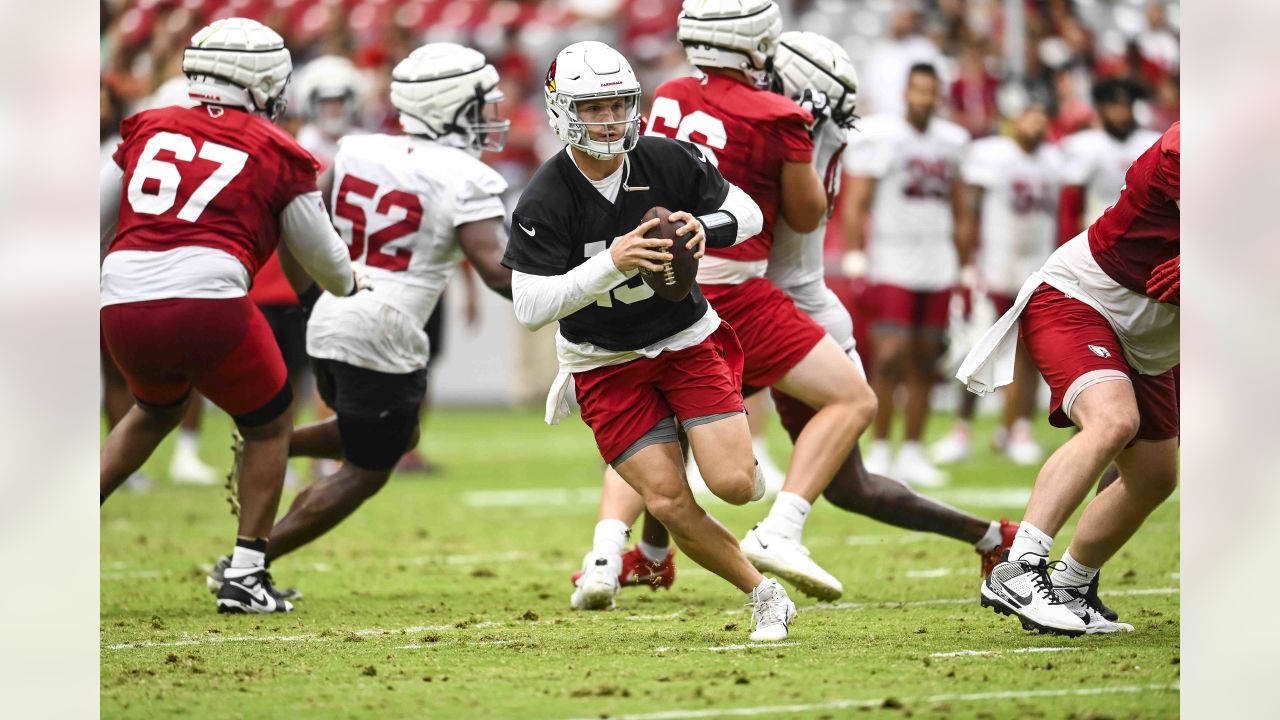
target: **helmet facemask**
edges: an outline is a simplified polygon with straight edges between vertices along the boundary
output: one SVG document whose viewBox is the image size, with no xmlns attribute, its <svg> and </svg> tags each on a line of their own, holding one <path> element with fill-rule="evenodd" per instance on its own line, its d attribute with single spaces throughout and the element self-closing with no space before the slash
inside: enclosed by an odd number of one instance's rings
<svg viewBox="0 0 1280 720">
<path fill-rule="evenodd" d="M 555 102 L 568 118 L 568 135 L 566 139 L 571 145 L 597 159 L 608 160 L 631 151 L 638 142 L 640 121 L 638 105 L 640 91 L 636 89 L 630 91 L 601 93 L 571 98 L 563 94 L 557 96 Z M 596 120 L 604 115 L 620 100 L 622 105 L 616 119 Z"/>
<path fill-rule="evenodd" d="M 475 89 L 475 99 L 460 107 L 452 121 L 445 128 L 446 132 L 463 134 L 469 147 L 479 151 L 499 152 L 504 149 L 511 124 L 510 120 L 501 116 L 500 106 L 506 95 L 494 85 L 486 89 L 478 83 Z"/>
</svg>

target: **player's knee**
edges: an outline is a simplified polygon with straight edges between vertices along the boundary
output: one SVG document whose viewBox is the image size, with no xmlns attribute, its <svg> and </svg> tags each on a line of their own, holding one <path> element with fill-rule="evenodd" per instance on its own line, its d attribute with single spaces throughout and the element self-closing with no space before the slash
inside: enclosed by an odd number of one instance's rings
<svg viewBox="0 0 1280 720">
<path fill-rule="evenodd" d="M 1081 430 L 1093 433 L 1103 442 L 1104 446 L 1117 452 L 1129 444 L 1137 434 L 1140 423 L 1140 418 L 1136 407 L 1120 407 L 1114 408 L 1109 412 L 1088 420 Z"/>
<path fill-rule="evenodd" d="M 750 467 L 746 467 L 721 470 L 710 475 L 704 472 L 704 479 L 712 493 L 725 502 L 735 505 L 742 505 L 752 501 L 755 495 L 756 475 L 756 467 L 753 463 Z"/>
<path fill-rule="evenodd" d="M 652 516 L 665 526 L 679 526 L 684 518 L 697 507 L 691 493 L 685 488 L 682 492 L 660 493 L 651 493 L 645 497 L 646 508 Z"/>
</svg>

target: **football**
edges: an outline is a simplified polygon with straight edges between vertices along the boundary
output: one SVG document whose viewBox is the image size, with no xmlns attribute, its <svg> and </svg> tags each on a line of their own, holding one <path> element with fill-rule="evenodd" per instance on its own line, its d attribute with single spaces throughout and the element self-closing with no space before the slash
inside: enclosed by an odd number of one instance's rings
<svg viewBox="0 0 1280 720">
<path fill-rule="evenodd" d="M 662 207 L 653 207 L 644 216 L 641 222 L 646 222 L 654 218 L 660 218 L 660 224 L 648 231 L 644 237 L 670 239 L 674 243 L 668 250 L 673 256 L 672 260 L 664 264 L 663 272 L 652 272 L 642 269 L 641 275 L 645 282 L 660 297 L 672 302 L 678 302 L 684 299 L 692 289 L 698 268 L 698 261 L 694 255 L 695 251 L 684 247 L 691 236 L 680 237 L 675 234 L 679 226 L 668 221 L 672 212 Z"/>
</svg>

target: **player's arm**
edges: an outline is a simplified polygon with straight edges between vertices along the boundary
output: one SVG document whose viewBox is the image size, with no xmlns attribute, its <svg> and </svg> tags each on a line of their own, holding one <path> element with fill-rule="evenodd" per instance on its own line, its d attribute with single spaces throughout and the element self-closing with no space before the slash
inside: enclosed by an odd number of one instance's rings
<svg viewBox="0 0 1280 720">
<path fill-rule="evenodd" d="M 323 171 L 317 179 L 317 186 L 326 205 L 332 203 L 334 180 L 334 172 L 333 165 Z"/>
<path fill-rule="evenodd" d="M 701 147 L 681 141 L 680 146 L 696 160 L 689 163 L 695 183 L 689 192 L 697 200 L 692 212 L 677 212 L 670 216 L 669 221 L 683 223 L 676 232 L 682 238 L 694 233 L 686 242 L 686 247 L 693 250 L 699 243 L 695 256 L 700 259 L 704 254 L 705 247 L 720 249 L 738 244 L 761 232 L 763 225 L 763 215 L 756 202 L 737 186 L 724 179 L 715 165 L 707 161 Z"/>
<path fill-rule="evenodd" d="M 876 188 L 877 180 L 874 176 L 858 175 L 850 175 L 846 179 L 842 196 L 842 207 L 844 214 L 843 232 L 845 249 L 842 264 L 844 274 L 849 277 L 860 277 L 865 274 L 867 263 L 865 252 L 866 244 L 866 232 L 871 209 L 871 204 Z"/>
<path fill-rule="evenodd" d="M 305 277 L 313 278 L 323 289 L 340 296 L 349 295 L 365 287 L 363 278 L 357 278 L 351 266 L 348 248 L 333 228 L 319 192 L 313 191 L 296 196 L 279 214 L 280 240 L 279 252 L 282 269 L 301 300 L 310 286 Z"/>
<path fill-rule="evenodd" d="M 123 189 L 123 171 L 113 160 L 106 163 L 100 172 L 100 263 L 105 256 L 108 248 L 115 235 L 118 223 L 120 206 Z"/>
<path fill-rule="evenodd" d="M 977 242 L 977 225 L 980 205 L 984 191 L 981 186 L 966 183 L 958 179 L 952 181 L 951 194 L 951 203 L 954 231 L 954 240 L 961 269 L 972 266 Z"/>
<path fill-rule="evenodd" d="M 821 179 L 811 162 L 784 162 L 780 179 L 780 207 L 783 217 L 792 228 L 800 233 L 808 233 L 818 228 L 827 213 L 827 195 Z"/>
<path fill-rule="evenodd" d="M 456 229 L 458 243 L 463 252 L 483 281 L 490 289 L 508 299 L 512 298 L 512 271 L 503 265 L 502 261 L 507 241 L 507 235 L 500 217 L 460 224 Z"/>
<path fill-rule="evenodd" d="M 596 298 L 623 282 L 641 268 L 656 272 L 661 271 L 662 265 L 673 257 L 664 250 L 671 246 L 672 240 L 643 237 L 645 233 L 659 224 L 660 219 L 656 218 L 645 222 L 614 241 L 607 252 L 599 252 L 567 273 L 555 275 L 539 275 L 512 270 L 513 304 L 518 321 L 529 330 L 535 330 L 571 314 L 594 302 Z M 517 215 L 516 222 L 521 223 L 522 219 Z M 535 233 L 542 228 L 534 227 Z"/>
</svg>

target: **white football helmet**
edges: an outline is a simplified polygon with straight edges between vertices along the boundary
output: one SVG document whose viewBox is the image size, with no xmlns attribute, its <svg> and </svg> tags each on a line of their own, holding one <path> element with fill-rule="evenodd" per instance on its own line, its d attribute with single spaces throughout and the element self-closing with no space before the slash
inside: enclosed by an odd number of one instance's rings
<svg viewBox="0 0 1280 720">
<path fill-rule="evenodd" d="M 332 137 L 339 137 L 346 134 L 357 122 L 360 108 L 361 76 L 352 62 L 346 58 L 334 55 L 328 55 L 317 58 L 303 66 L 297 83 L 296 98 L 301 100 L 304 115 L 309 122 L 313 123 L 324 133 Z M 321 111 L 321 101 L 336 100 L 342 102 L 343 110 L 341 116 L 328 115 Z"/>
<path fill-rule="evenodd" d="M 806 90 L 823 93 L 828 100 L 832 120 L 842 127 L 851 127 L 855 118 L 854 113 L 857 101 L 858 79 L 856 71 L 846 51 L 836 42 L 818 33 L 790 31 L 781 34 L 773 68 L 779 84 L 777 89 L 786 96 L 799 101 Z"/>
<path fill-rule="evenodd" d="M 639 107 L 640 85 L 629 63 L 621 53 L 602 42 L 582 41 L 565 47 L 553 61 L 547 72 L 544 94 L 550 126 L 561 140 L 597 159 L 607 160 L 632 150 L 638 141 L 640 121 Z M 579 103 L 612 98 L 623 98 L 625 105 L 622 118 L 612 122 L 589 122 L 582 120 L 578 110 Z M 621 136 L 615 140 L 595 140 L 590 135 L 590 128 L 602 128 L 623 125 Z"/>
<path fill-rule="evenodd" d="M 761 89 L 769 86 L 771 80 L 772 64 L 782 26 L 781 12 L 773 0 L 685 0 L 677 25 L 677 39 L 684 45 L 689 62 L 695 66 L 728 68 L 744 71 Z"/>
<path fill-rule="evenodd" d="M 188 93 L 192 100 L 202 103 L 239 107 L 262 114 L 273 120 L 280 116 L 286 105 L 285 90 L 292 71 L 291 56 L 279 34 L 257 21 L 243 18 L 227 18 L 215 22 L 199 30 L 191 39 L 191 46 L 184 50 L 183 70 L 188 79 Z"/>
<path fill-rule="evenodd" d="M 499 117 L 498 106 L 505 96 L 498 88 L 499 74 L 480 52 L 454 43 L 440 42 L 419 47 L 393 68 L 390 90 L 391 103 L 400 111 L 400 122 L 406 133 L 444 141 L 456 136 L 468 148 L 477 152 L 484 150 L 500 151 L 505 145 L 511 121 Z"/>
</svg>

